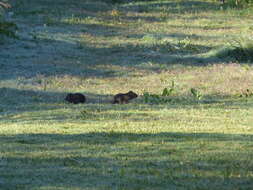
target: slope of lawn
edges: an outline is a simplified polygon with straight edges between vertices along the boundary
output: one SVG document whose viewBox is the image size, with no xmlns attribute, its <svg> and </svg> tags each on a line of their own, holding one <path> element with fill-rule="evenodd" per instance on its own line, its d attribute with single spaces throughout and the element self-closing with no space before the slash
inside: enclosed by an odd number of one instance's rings
<svg viewBox="0 0 253 190">
<path fill-rule="evenodd" d="M 0 45 L 0 190 L 26 189 L 35 190 L 100 190 L 111 189 L 116 190 L 165 189 L 188 190 L 251 190 L 253 186 L 253 78 L 252 61 L 248 60 L 239 60 L 231 54 L 220 55 L 222 49 L 238 40 L 252 35 L 252 26 L 253 13 L 252 9 L 239 10 L 223 7 L 217 1 L 185 0 L 125 1 L 119 4 L 114 4 L 109 1 L 85 0 L 25 0 L 21 1 L 11 0 L 13 7 L 7 17 L 9 21 L 17 23 L 18 29 L 16 33 L 18 39 L 1 38 Z M 126 105 L 115 105 L 111 104 L 114 93 L 136 91 L 140 96 Z M 70 92 L 80 92 L 86 95 L 88 103 L 75 105 L 66 103 L 63 98 Z M 169 96 L 161 96 L 164 88 L 173 89 Z M 190 92 L 193 87 L 201 96 L 195 96 Z"/>
</svg>

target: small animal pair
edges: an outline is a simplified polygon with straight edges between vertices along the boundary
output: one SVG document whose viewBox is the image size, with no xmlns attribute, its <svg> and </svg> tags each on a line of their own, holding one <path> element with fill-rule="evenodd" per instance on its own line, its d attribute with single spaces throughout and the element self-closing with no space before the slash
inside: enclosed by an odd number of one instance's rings
<svg viewBox="0 0 253 190">
<path fill-rule="evenodd" d="M 138 97 L 138 95 L 132 91 L 127 92 L 129 93 L 120 93 L 115 95 L 112 103 L 115 104 L 125 104 L 129 103 L 129 100 L 133 99 Z M 65 100 L 71 103 L 77 104 L 80 103 L 84 103 L 86 102 L 86 98 L 83 94 L 79 93 L 70 93 L 66 96 Z"/>
</svg>

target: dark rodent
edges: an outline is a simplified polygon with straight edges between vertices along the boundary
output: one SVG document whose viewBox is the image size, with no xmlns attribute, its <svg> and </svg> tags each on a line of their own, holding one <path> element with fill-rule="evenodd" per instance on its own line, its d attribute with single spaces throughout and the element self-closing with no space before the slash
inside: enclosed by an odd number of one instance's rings
<svg viewBox="0 0 253 190">
<path fill-rule="evenodd" d="M 114 97 L 113 104 L 125 104 L 129 103 L 129 100 L 133 99 L 138 97 L 138 95 L 132 91 L 127 92 L 129 93 L 120 93 L 115 95 Z"/>
<path fill-rule="evenodd" d="M 85 103 L 86 99 L 84 95 L 80 93 L 71 93 L 67 94 L 67 95 L 65 99 L 67 101 L 71 103 L 77 104 L 80 103 Z"/>
</svg>

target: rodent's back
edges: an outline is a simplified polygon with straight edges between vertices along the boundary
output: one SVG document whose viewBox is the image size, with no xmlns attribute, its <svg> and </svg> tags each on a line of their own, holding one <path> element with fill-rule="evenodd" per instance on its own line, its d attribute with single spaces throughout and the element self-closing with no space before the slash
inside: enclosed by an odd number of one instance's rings
<svg viewBox="0 0 253 190">
<path fill-rule="evenodd" d="M 122 96 L 125 94 L 120 93 L 118 95 L 117 93 L 114 97 L 113 103 L 121 103 L 123 101 L 122 98 Z"/>
<path fill-rule="evenodd" d="M 67 101 L 71 103 L 77 104 L 78 103 L 85 103 L 86 99 L 84 95 L 80 93 L 76 93 L 74 94 L 71 93 L 67 94 L 67 95 L 65 99 Z"/>
</svg>

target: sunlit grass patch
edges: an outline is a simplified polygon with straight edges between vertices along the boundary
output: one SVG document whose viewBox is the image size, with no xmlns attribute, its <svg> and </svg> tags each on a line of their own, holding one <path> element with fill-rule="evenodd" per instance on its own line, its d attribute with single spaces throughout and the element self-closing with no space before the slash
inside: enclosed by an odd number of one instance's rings
<svg viewBox="0 0 253 190">
<path fill-rule="evenodd" d="M 86 18 L 75 17 L 73 14 L 72 17 L 68 18 L 64 18 L 62 21 L 63 23 L 72 24 L 99 24 L 103 21 L 96 20 L 98 19 L 94 17 L 84 17 Z"/>
</svg>

